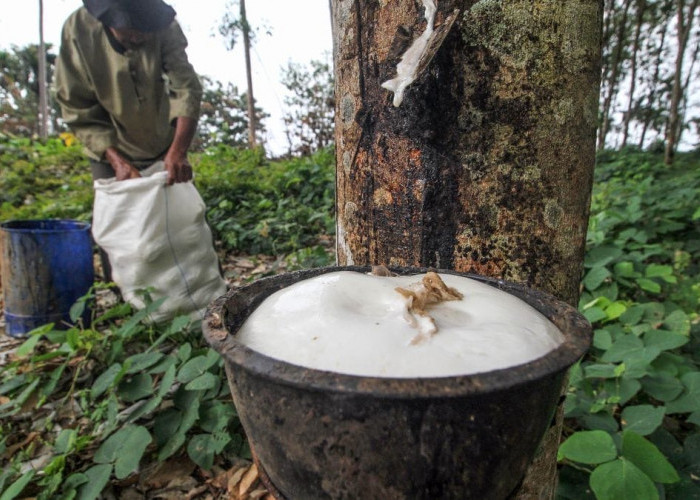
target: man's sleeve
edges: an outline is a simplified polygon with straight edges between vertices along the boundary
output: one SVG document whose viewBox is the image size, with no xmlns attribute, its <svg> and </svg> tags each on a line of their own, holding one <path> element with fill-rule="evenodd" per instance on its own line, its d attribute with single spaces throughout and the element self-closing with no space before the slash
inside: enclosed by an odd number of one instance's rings
<svg viewBox="0 0 700 500">
<path fill-rule="evenodd" d="M 170 121 L 182 116 L 199 119 L 200 104 L 202 96 L 202 86 L 198 76 L 189 62 L 186 54 L 187 40 L 178 23 L 174 21 L 166 31 L 163 44 L 163 57 L 164 71 L 168 78 L 170 103 Z"/>
<path fill-rule="evenodd" d="M 71 35 L 72 27 L 69 21 L 63 28 L 61 47 L 56 65 L 54 84 L 54 95 L 61 108 L 63 120 L 74 132 L 86 149 L 98 158 L 102 158 L 106 149 L 116 143 L 116 132 L 107 113 L 97 100 L 85 68 L 76 40 L 77 36 Z"/>
</svg>

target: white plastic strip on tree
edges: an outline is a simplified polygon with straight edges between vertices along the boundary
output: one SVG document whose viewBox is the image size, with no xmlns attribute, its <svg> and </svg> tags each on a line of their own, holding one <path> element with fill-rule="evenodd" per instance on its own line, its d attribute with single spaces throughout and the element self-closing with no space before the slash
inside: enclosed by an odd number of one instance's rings
<svg viewBox="0 0 700 500">
<path fill-rule="evenodd" d="M 417 77 L 417 70 L 421 59 L 427 50 L 429 40 L 434 30 L 434 20 L 436 12 L 436 6 L 433 0 L 422 0 L 425 7 L 425 18 L 427 22 L 426 30 L 413 43 L 404 54 L 397 66 L 397 77 L 391 80 L 384 82 L 381 86 L 386 89 L 394 92 L 393 104 L 396 108 L 402 103 L 404 91 Z"/>
</svg>

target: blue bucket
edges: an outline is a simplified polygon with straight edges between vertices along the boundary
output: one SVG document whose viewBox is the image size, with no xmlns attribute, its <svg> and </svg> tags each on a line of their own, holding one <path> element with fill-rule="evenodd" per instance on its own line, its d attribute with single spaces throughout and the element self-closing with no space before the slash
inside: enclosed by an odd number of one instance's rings
<svg viewBox="0 0 700 500">
<path fill-rule="evenodd" d="M 55 323 L 57 329 L 71 324 L 69 312 L 76 300 L 88 292 L 94 281 L 92 242 L 89 223 L 67 220 L 19 220 L 0 223 L 0 266 L 4 298 L 4 312 L 6 323 L 6 333 L 19 338 L 36 327 L 49 323 Z"/>
</svg>

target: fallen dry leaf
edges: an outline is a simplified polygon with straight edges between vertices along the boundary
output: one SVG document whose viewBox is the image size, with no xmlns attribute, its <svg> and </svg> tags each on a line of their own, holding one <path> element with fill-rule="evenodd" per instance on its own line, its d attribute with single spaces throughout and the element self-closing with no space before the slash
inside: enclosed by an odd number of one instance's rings
<svg viewBox="0 0 700 500">
<path fill-rule="evenodd" d="M 8 459 L 14 456 L 14 455 L 18 450 L 23 449 L 27 446 L 33 441 L 40 436 L 40 432 L 30 432 L 24 440 L 13 445 L 8 447 L 3 455 L 4 457 Z"/>
<path fill-rule="evenodd" d="M 257 466 L 254 463 L 248 470 L 243 477 L 239 485 L 239 494 L 241 497 L 245 495 L 259 478 Z"/>
<path fill-rule="evenodd" d="M 158 465 L 143 478 L 142 483 L 144 489 L 152 489 L 175 488 L 182 486 L 195 469 L 196 465 L 188 458 L 183 456 L 171 459 Z"/>
</svg>

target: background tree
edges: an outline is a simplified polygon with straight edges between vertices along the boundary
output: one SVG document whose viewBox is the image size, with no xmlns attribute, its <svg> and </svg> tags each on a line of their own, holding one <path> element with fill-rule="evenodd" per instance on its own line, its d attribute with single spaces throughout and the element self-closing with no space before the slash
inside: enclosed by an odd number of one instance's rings
<svg viewBox="0 0 700 500">
<path fill-rule="evenodd" d="M 605 0 L 604 47 L 598 140 L 599 149 L 637 144 L 641 148 L 659 146 L 666 150 L 666 161 L 670 163 L 683 135 L 697 120 L 700 110 L 690 97 L 698 92 L 698 68 L 696 64 L 700 39 L 697 27 L 697 0 Z"/>
<path fill-rule="evenodd" d="M 0 125 L 3 131 L 22 136 L 39 135 L 39 74 L 38 61 L 39 45 L 29 45 L 21 48 L 14 46 L 9 50 L 0 50 Z M 51 53 L 51 45 L 46 45 L 46 70 L 48 82 L 52 79 L 56 56 Z M 59 129 L 58 117 L 59 113 L 55 105 L 48 111 L 55 131 Z"/>
<path fill-rule="evenodd" d="M 227 49 L 232 50 L 237 42 L 239 34 L 243 37 L 246 77 L 247 86 L 246 99 L 248 119 L 248 143 L 249 147 L 254 147 L 256 143 L 256 132 L 258 128 L 256 124 L 256 110 L 254 102 L 254 97 L 250 53 L 251 45 L 254 41 L 256 32 L 251 27 L 247 19 L 245 4 L 245 0 L 238 0 L 238 16 L 232 13 L 235 7 L 235 2 L 229 3 L 222 22 L 219 27 L 219 33 L 227 39 Z M 269 28 L 266 28 L 269 35 Z"/>
<path fill-rule="evenodd" d="M 334 80 L 331 68 L 327 61 L 313 60 L 307 65 L 290 62 L 283 71 L 282 82 L 290 94 L 283 99 L 287 109 L 283 118 L 289 144 L 289 155 L 294 153 L 305 155 L 330 145 L 334 139 L 334 119 L 335 113 Z"/>
<path fill-rule="evenodd" d="M 198 126 L 198 132 L 193 148 L 202 149 L 220 144 L 236 147 L 246 147 L 249 143 L 248 101 L 246 93 L 241 94 L 236 86 L 230 83 L 225 85 L 208 77 L 203 77 L 202 81 L 204 89 L 202 100 L 200 120 Z M 258 107 L 255 112 L 257 118 L 256 125 L 257 143 L 263 143 L 265 131 L 264 120 L 270 116 Z"/>
<path fill-rule="evenodd" d="M 677 139 L 680 135 L 680 128 L 684 125 L 680 122 L 681 104 L 683 99 L 684 89 L 683 79 L 684 62 L 687 48 L 698 5 L 698 0 L 676 0 L 676 27 L 677 43 L 675 63 L 673 73 L 673 81 L 669 114 L 669 118 L 666 131 L 666 137 L 665 162 L 668 164 L 672 163 L 677 144 Z"/>
</svg>

